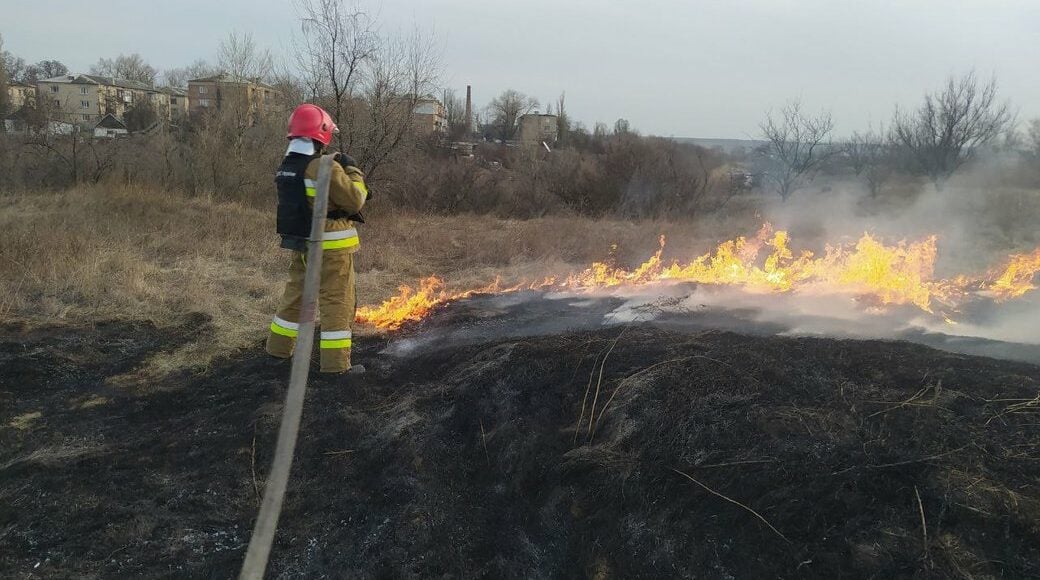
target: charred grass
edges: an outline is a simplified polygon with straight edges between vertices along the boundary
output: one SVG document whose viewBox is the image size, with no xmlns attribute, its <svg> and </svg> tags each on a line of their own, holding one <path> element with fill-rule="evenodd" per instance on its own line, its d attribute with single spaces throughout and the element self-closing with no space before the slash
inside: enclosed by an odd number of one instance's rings
<svg viewBox="0 0 1040 580">
<path fill-rule="evenodd" d="M 1036 366 L 955 355 L 904 343 L 753 337 L 717 332 L 690 334 L 636 325 L 625 328 L 440 348 L 403 359 L 385 360 L 374 340 L 361 347 L 370 371 L 350 384 L 319 375 L 311 391 L 271 569 L 274 577 L 531 578 L 1022 578 L 1040 575 L 1040 450 L 1036 442 L 1040 372 Z M 145 390 L 114 386 L 106 380 L 190 338 L 149 324 L 112 323 L 86 328 L 39 328 L 6 335 L 0 346 L 0 425 L 25 424 L 0 430 L 0 571 L 46 577 L 232 577 L 241 559 L 273 449 L 286 368 L 271 365 L 254 351 L 217 360 L 207 369 L 170 374 Z"/>
</svg>

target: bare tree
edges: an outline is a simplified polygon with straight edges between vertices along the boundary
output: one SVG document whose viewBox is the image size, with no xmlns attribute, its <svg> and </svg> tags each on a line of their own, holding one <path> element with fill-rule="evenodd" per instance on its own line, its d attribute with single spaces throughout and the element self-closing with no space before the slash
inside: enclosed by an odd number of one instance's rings
<svg viewBox="0 0 1040 580">
<path fill-rule="evenodd" d="M 42 60 L 35 64 L 26 66 L 21 81 L 27 84 L 35 84 L 38 80 L 66 75 L 68 74 L 68 69 L 62 62 L 55 60 Z"/>
<path fill-rule="evenodd" d="M 289 69 L 287 65 L 283 63 L 270 77 L 268 83 L 272 85 L 279 96 L 280 103 L 284 106 L 293 106 L 307 100 L 307 89 L 300 78 L 291 71 Z"/>
<path fill-rule="evenodd" d="M 498 96 L 494 98 L 488 106 L 488 116 L 491 123 L 494 127 L 498 137 L 505 141 L 513 138 L 517 129 L 517 122 L 520 117 L 533 111 L 539 106 L 538 100 L 512 89 L 508 89 Z"/>
<path fill-rule="evenodd" d="M 568 143 L 571 128 L 570 119 L 567 113 L 565 103 L 565 93 L 563 91 L 557 101 L 557 133 L 558 137 L 557 142 L 560 146 Z"/>
<path fill-rule="evenodd" d="M 8 51 L 3 50 L 2 45 L 0 41 L 0 64 L 6 72 L 8 81 L 24 82 L 24 77 L 27 66 L 25 60 L 12 54 Z"/>
<path fill-rule="evenodd" d="M 441 102 L 445 109 L 446 120 L 448 127 L 448 139 L 451 141 L 458 141 L 466 136 L 467 124 L 465 105 L 464 100 L 460 97 L 451 89 L 445 89 L 442 93 Z"/>
<path fill-rule="evenodd" d="M 354 122 L 361 114 L 359 107 L 362 90 L 363 70 L 376 55 L 379 44 L 372 19 L 357 6 L 348 6 L 341 0 L 296 0 L 296 6 L 301 19 L 301 34 L 295 38 L 296 57 L 302 80 L 309 93 L 309 98 L 325 106 L 342 129 L 337 142 L 343 150 L 361 137 Z"/>
<path fill-rule="evenodd" d="M 9 77 L 7 69 L 7 58 L 0 58 L 0 128 L 0 132 L 4 132 L 5 128 L 3 122 L 3 117 L 7 114 L 10 107 L 8 88 Z M 6 54 L 3 48 L 3 38 L 0 34 L 0 57 Z"/>
<path fill-rule="evenodd" d="M 115 161 L 118 156 L 118 148 L 112 143 L 102 143 L 89 132 L 75 126 L 69 134 L 57 135 L 45 126 L 44 130 L 29 132 L 23 145 L 34 150 L 40 155 L 53 157 L 68 170 L 66 184 L 72 185 L 84 182 L 96 184 L 106 177 L 115 165 Z"/>
<path fill-rule="evenodd" d="M 233 78 L 253 82 L 260 82 L 269 80 L 274 70 L 274 59 L 269 49 L 260 49 L 254 41 L 251 32 L 242 35 L 232 32 L 221 42 L 219 52 L 218 68 Z"/>
<path fill-rule="evenodd" d="M 844 152 L 855 175 L 864 179 L 872 196 L 876 197 L 891 174 L 893 165 L 890 152 L 891 148 L 883 128 L 876 131 L 872 128 L 864 132 L 854 132 L 844 146 Z"/>
<path fill-rule="evenodd" d="M 439 72 L 439 56 L 433 38 L 415 29 L 409 37 L 383 41 L 367 72 L 369 83 L 366 89 L 366 100 L 367 122 L 362 125 L 365 129 L 364 139 L 359 143 L 350 143 L 352 149 L 370 177 L 376 173 L 380 166 L 394 158 L 414 135 L 413 112 L 421 99 L 432 98 L 430 92 L 434 90 Z"/>
<path fill-rule="evenodd" d="M 123 79 L 153 84 L 158 76 L 158 71 L 150 65 L 137 52 L 130 55 L 121 54 L 114 59 L 102 58 L 90 68 L 91 74 Z"/>
<path fill-rule="evenodd" d="M 211 65 L 204 60 L 198 59 L 186 67 L 182 67 L 165 70 L 162 75 L 162 81 L 166 86 L 184 88 L 188 86 L 188 81 L 215 75 L 220 72 L 218 67 Z"/>
<path fill-rule="evenodd" d="M 628 120 L 622 118 L 618 118 L 615 122 L 613 130 L 614 135 L 618 136 L 625 135 L 630 133 L 630 124 Z"/>
<path fill-rule="evenodd" d="M 376 33 L 375 24 L 368 14 L 342 0 L 296 0 L 302 23 L 301 33 L 296 39 L 296 53 L 301 79 L 311 99 L 325 107 L 340 128 L 338 143 L 340 149 L 348 151 L 361 163 L 369 178 L 409 142 L 413 132 L 412 114 L 420 99 L 431 98 L 439 71 L 439 60 L 433 39 L 417 31 L 404 38 L 382 38 Z"/>
<path fill-rule="evenodd" d="M 1040 119 L 1033 119 L 1029 124 L 1029 126 L 1026 132 L 1026 146 L 1031 154 L 1040 159 Z"/>
<path fill-rule="evenodd" d="M 132 133 L 142 131 L 154 125 L 159 119 L 156 108 L 150 100 L 145 99 L 141 99 L 136 102 L 124 113 L 123 120 L 126 125 L 128 130 Z"/>
<path fill-rule="evenodd" d="M 808 177 L 830 153 L 829 146 L 825 141 L 833 129 L 833 121 L 829 113 L 823 112 L 816 115 L 810 115 L 803 112 L 799 101 L 792 101 L 781 109 L 778 117 L 774 117 L 773 113 L 769 113 L 765 122 L 760 125 L 762 137 L 766 142 L 766 153 L 772 166 L 766 176 L 775 186 L 782 199 L 786 201 L 801 184 L 803 179 Z"/>
<path fill-rule="evenodd" d="M 1013 124 L 1014 116 L 1007 102 L 998 102 L 996 79 L 981 85 L 973 72 L 959 78 L 949 77 L 941 90 L 925 95 L 924 102 L 916 111 L 903 113 L 897 110 L 893 118 L 892 138 L 908 155 L 918 169 L 940 189 L 953 173 L 974 157 L 978 150 L 1006 132 Z"/>
</svg>

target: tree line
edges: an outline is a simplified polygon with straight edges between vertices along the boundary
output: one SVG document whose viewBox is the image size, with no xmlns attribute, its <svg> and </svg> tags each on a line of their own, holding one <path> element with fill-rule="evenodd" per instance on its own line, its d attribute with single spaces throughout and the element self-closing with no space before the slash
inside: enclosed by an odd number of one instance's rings
<svg viewBox="0 0 1040 580">
<path fill-rule="evenodd" d="M 943 86 L 924 95 L 923 102 L 915 108 L 895 110 L 889 125 L 855 132 L 846 140 L 832 141 L 833 121 L 829 112 L 807 113 L 798 101 L 789 103 L 776 112 L 770 112 L 759 128 L 765 144 L 759 152 L 767 163 L 765 176 L 784 201 L 815 176 L 819 169 L 837 158 L 848 166 L 856 177 L 861 178 L 872 195 L 876 196 L 892 175 L 898 171 L 927 178 L 940 191 L 953 175 L 982 154 L 996 150 L 1024 150 L 1032 156 L 1040 157 L 1040 119 L 1030 121 L 1024 137 L 1017 130 L 1016 117 L 1009 102 L 999 99 L 996 79 L 982 82 L 973 71 L 959 77 L 949 76 Z"/>
<path fill-rule="evenodd" d="M 288 103 L 312 101 L 328 109 L 342 129 L 334 145 L 357 158 L 388 203 L 421 211 L 493 213 L 523 217 L 555 212 L 642 217 L 694 215 L 721 210 L 748 192 L 747 170 L 764 179 L 756 188 L 786 200 L 822 173 L 860 178 L 875 196 L 896 172 L 928 179 L 940 186 L 983 151 L 1010 140 L 1016 121 L 1009 104 L 998 98 L 996 81 L 982 82 L 973 74 L 951 79 L 915 108 L 896 111 L 888 127 L 871 128 L 839 140 L 832 139 L 834 125 L 829 113 L 810 113 L 795 101 L 767 114 L 760 127 L 764 146 L 748 155 L 734 155 L 668 139 L 640 135 L 624 118 L 587 127 L 571 118 L 564 93 L 543 109 L 555 116 L 557 140 L 552 151 L 508 146 L 515 138 L 519 118 L 544 106 L 538 99 L 511 88 L 496 96 L 467 123 L 464 100 L 450 89 L 439 92 L 448 124 L 447 139 L 432 139 L 412 131 L 411 113 L 419 100 L 436 92 L 442 66 L 434 38 L 418 30 L 402 35 L 386 35 L 372 15 L 340 0 L 294 0 L 300 25 L 287 58 L 277 59 L 247 34 L 229 34 L 220 44 L 213 64 L 201 59 L 185 67 L 160 71 L 135 54 L 99 59 L 90 72 L 154 84 L 186 85 L 187 80 L 221 72 L 274 85 Z M 89 134 L 58 136 L 39 133 L 24 138 L 0 140 L 0 188 L 65 187 L 81 183 L 115 183 L 172 188 L 203 196 L 215 191 L 230 198 L 267 203 L 269 172 L 283 151 L 285 110 L 245 121 L 234 110 L 212 110 L 149 134 L 114 140 L 97 140 Z M 42 61 L 31 66 L 5 50 L 0 37 L 0 83 L 68 72 L 59 61 Z M 480 144 L 473 159 L 462 159 L 444 143 L 475 137 Z M 1033 121 L 1020 144 L 1040 155 L 1040 121 Z M 144 118 L 133 125 L 150 126 Z"/>
</svg>

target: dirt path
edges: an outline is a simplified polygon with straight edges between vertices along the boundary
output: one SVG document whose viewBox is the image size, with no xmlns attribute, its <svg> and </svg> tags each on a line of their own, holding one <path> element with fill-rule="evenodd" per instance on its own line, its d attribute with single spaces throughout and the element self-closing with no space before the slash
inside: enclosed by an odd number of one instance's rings
<svg viewBox="0 0 1040 580">
<path fill-rule="evenodd" d="M 913 344 L 746 336 L 719 332 L 690 333 L 637 325 L 456 346 L 444 344 L 392 359 L 374 337 L 363 342 L 356 356 L 370 371 L 352 382 L 319 376 L 309 393 L 298 453 L 271 565 L 272 577 L 491 578 L 1040 577 L 1040 366 L 943 353 Z M 220 361 L 206 372 L 151 379 L 133 369 L 191 339 L 201 321 L 162 331 L 144 322 L 25 330 L 11 324 L 0 332 L 0 577 L 232 577 L 240 563 L 271 455 L 288 365 L 272 365 L 254 349 Z"/>
</svg>

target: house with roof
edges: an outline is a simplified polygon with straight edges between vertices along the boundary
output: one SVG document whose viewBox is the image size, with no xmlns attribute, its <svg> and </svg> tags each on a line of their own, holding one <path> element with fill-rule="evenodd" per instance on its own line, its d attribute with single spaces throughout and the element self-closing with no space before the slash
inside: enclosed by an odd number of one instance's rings
<svg viewBox="0 0 1040 580">
<path fill-rule="evenodd" d="M 123 122 L 116 118 L 113 114 L 109 113 L 104 116 L 94 127 L 94 137 L 99 138 L 110 138 L 128 134 L 129 132 L 127 127 Z"/>
</svg>

